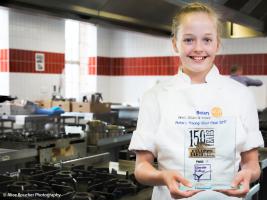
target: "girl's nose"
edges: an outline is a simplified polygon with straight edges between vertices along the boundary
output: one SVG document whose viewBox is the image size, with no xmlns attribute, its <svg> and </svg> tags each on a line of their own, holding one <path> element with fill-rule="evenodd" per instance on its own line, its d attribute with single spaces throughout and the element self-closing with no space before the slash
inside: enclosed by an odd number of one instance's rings
<svg viewBox="0 0 267 200">
<path fill-rule="evenodd" d="M 199 52 L 200 50 L 200 52 L 203 51 L 203 46 L 201 42 L 202 41 L 196 41 L 194 48 L 194 52 L 195 51 Z"/>
</svg>

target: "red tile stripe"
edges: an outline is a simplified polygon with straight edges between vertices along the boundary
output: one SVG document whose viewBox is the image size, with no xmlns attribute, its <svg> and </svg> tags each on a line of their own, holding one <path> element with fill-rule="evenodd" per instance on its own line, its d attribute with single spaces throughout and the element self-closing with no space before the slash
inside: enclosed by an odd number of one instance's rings
<svg viewBox="0 0 267 200">
<path fill-rule="evenodd" d="M 97 65 L 97 58 L 95 57 L 89 57 L 88 62 L 88 74 L 91 75 L 96 75 L 96 74 L 97 70 L 96 72 L 97 67 L 96 69 Z"/>
<path fill-rule="evenodd" d="M 93 75 L 118 76 L 152 76 L 156 75 L 158 76 L 173 75 L 177 73 L 179 62 L 179 58 L 173 56 L 151 57 L 115 57 L 117 58 L 103 57 L 88 57 L 88 74 Z M 34 73 L 45 73 L 60 74 L 64 68 L 65 64 L 65 57 L 64 53 L 60 53 L 37 51 L 33 51 L 17 49 L 0 49 L 0 72 L 11 72 Z M 235 64 L 243 66 L 245 75 L 267 75 L 267 54 L 237 54 L 233 55 L 218 55 L 215 60 L 215 63 L 218 67 L 221 73 L 225 75 L 229 75 L 231 66 Z M 45 53 L 45 71 L 41 72 L 35 70 L 35 53 Z"/>
<path fill-rule="evenodd" d="M 172 56 L 168 56 L 164 57 L 139 57 L 127 58 L 93 57 L 89 57 L 88 62 L 88 74 L 93 75 L 118 76 L 125 76 L 129 75 L 138 76 L 142 76 L 146 75 L 149 76 L 158 75 L 156 76 L 165 75 L 172 75 L 176 74 L 178 69 L 179 63 L 179 58 Z M 232 65 L 239 65 L 243 66 L 244 70 L 244 75 L 267 75 L 267 54 L 237 54 L 235 55 L 220 55 L 216 56 L 215 63 L 218 67 L 220 71 L 223 75 L 230 75 L 230 69 Z"/>
<path fill-rule="evenodd" d="M 39 51 L 33 51 L 17 49 L 9 49 L 9 72 L 13 72 L 34 73 L 46 73 L 57 74 L 61 74 L 64 68 L 65 64 L 65 55 L 62 53 L 47 52 Z M 45 70 L 43 71 L 35 71 L 35 53 L 43 53 L 45 57 Z"/>
<path fill-rule="evenodd" d="M 88 64 L 88 73 L 91 75 L 97 74 L 95 75 L 116 76 L 127 76 L 131 75 L 136 76 L 140 76 L 148 75 L 146 76 L 161 75 L 173 75 L 177 73 L 179 62 L 179 57 L 165 56 L 167 57 L 144 57 L 122 58 L 96 57 L 90 57 Z"/>
<path fill-rule="evenodd" d="M 9 72 L 9 50 L 7 49 L 0 49 L 0 72 Z"/>
<path fill-rule="evenodd" d="M 215 60 L 215 63 L 218 67 L 221 73 L 225 75 L 229 75 L 230 73 L 230 69 L 232 65 L 239 65 L 243 67 L 243 74 L 246 75 L 267 75 L 267 54 L 236 54 L 234 55 L 218 55 Z"/>
</svg>

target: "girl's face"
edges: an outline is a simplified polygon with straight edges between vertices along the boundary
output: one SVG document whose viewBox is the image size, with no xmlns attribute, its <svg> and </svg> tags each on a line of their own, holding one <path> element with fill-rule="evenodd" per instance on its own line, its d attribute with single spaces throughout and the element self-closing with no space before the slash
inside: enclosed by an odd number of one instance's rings
<svg viewBox="0 0 267 200">
<path fill-rule="evenodd" d="M 219 48 L 219 43 L 217 35 L 217 27 L 214 19 L 205 13 L 199 12 L 197 13 L 190 13 L 185 15 L 182 19 L 177 35 L 177 41 L 174 41 L 174 47 L 177 51 L 179 53 L 183 71 L 190 76 L 191 75 L 201 75 L 205 76 L 212 67 L 215 56 Z"/>
</svg>

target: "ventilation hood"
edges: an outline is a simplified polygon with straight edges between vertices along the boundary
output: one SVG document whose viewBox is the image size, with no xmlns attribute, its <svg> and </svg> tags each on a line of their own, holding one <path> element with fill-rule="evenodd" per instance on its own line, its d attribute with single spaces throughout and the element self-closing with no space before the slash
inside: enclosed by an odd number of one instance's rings
<svg viewBox="0 0 267 200">
<path fill-rule="evenodd" d="M 157 34 L 170 35 L 172 18 L 179 9 L 186 4 L 194 1 L 172 0 L 1 0 L 0 5 L 12 8 L 26 9 L 38 12 L 43 12 L 63 17 L 96 23 L 108 23 L 115 24 L 140 31 L 144 31 Z M 267 1 L 261 0 L 213 0 L 208 1 L 200 1 L 211 5 L 219 11 L 223 17 L 223 21 L 229 21 L 233 23 L 239 24 L 252 29 L 257 32 L 260 32 L 266 34 L 267 30 L 265 25 L 267 21 Z"/>
</svg>

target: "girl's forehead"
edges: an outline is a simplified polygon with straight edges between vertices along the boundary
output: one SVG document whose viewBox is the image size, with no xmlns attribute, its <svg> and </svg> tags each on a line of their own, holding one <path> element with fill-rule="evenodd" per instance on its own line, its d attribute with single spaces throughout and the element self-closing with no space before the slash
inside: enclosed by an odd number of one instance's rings
<svg viewBox="0 0 267 200">
<path fill-rule="evenodd" d="M 215 17 L 214 17 L 210 14 L 203 12 L 190 12 L 192 13 L 188 13 L 182 16 L 181 20 L 181 24 L 186 23 L 194 24 L 194 22 L 201 22 L 206 24 L 207 23 L 212 23 L 214 25 L 216 24 L 216 20 Z"/>
<path fill-rule="evenodd" d="M 187 14 L 182 17 L 181 22 L 179 28 L 179 32 L 182 31 L 190 29 L 191 30 L 195 30 L 195 29 L 206 32 L 206 31 L 217 32 L 217 26 L 216 21 L 213 17 L 206 13 L 202 12 L 197 12 L 199 13 L 191 13 Z"/>
</svg>

